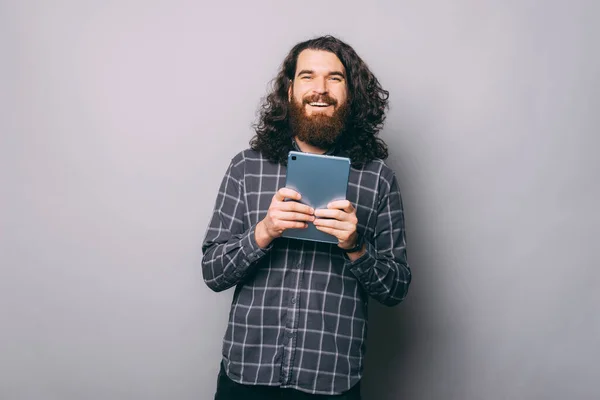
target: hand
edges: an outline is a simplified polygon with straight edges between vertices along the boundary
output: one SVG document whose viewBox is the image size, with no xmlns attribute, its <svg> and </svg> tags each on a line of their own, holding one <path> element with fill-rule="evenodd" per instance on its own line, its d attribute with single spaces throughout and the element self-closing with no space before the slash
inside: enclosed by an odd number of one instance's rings
<svg viewBox="0 0 600 400">
<path fill-rule="evenodd" d="M 350 249 L 354 247 L 358 239 L 357 226 L 358 220 L 356 215 L 356 211 L 352 204 L 347 200 L 340 200 L 329 203 L 326 209 L 319 209 L 315 210 L 315 216 L 317 217 L 314 222 L 317 229 L 334 236 L 339 240 L 338 246 L 343 249 Z"/>
<path fill-rule="evenodd" d="M 286 229 L 300 229 L 308 228 L 308 222 L 315 221 L 314 213 L 314 209 L 298 202 L 301 198 L 300 193 L 288 188 L 281 188 L 273 197 L 265 218 L 258 223 L 255 232 L 255 237 L 257 242 L 261 248 L 268 246 L 274 239 L 280 237 Z M 295 201 L 285 201 L 285 199 L 297 200 Z"/>
</svg>

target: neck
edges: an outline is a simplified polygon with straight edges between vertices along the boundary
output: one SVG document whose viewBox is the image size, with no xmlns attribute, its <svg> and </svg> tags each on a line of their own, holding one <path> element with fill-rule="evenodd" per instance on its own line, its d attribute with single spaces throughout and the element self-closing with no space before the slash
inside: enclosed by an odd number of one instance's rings
<svg viewBox="0 0 600 400">
<path fill-rule="evenodd" d="M 325 154 L 327 150 L 322 149 L 311 145 L 302 141 L 296 137 L 295 140 L 298 146 L 302 152 L 310 153 L 315 154 Z"/>
</svg>

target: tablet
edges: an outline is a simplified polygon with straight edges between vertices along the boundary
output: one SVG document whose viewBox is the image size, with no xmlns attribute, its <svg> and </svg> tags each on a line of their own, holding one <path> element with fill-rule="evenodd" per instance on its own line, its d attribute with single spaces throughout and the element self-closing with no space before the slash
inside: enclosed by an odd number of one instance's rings
<svg viewBox="0 0 600 400">
<path fill-rule="evenodd" d="M 294 190 L 301 194 L 302 198 L 300 202 L 315 208 L 326 208 L 331 201 L 338 200 L 343 200 L 347 198 L 348 181 L 351 163 L 350 158 L 290 151 L 288 157 L 286 180 L 285 186 Z M 334 236 L 318 230 L 313 224 L 309 223 L 308 228 L 300 229 L 288 229 L 283 232 L 282 237 L 337 244 L 339 240 Z"/>
</svg>

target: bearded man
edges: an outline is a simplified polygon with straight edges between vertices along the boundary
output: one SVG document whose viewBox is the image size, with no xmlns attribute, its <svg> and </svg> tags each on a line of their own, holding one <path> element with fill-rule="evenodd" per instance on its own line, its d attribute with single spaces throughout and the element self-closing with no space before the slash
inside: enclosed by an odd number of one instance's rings
<svg viewBox="0 0 600 400">
<path fill-rule="evenodd" d="M 233 157 L 222 181 L 203 245 L 202 271 L 205 283 L 216 292 L 235 287 L 227 329 L 223 338 L 222 357 L 215 399 L 359 399 L 366 345 L 368 300 L 372 298 L 387 306 L 397 305 L 406 297 L 411 280 L 411 271 L 407 262 L 403 207 L 396 176 L 384 162 L 388 155 L 387 146 L 377 135 L 383 124 L 389 95 L 352 47 L 331 35 L 300 42 L 292 48 L 275 79 L 273 90 L 265 99 L 250 147 Z M 326 209 L 313 209 L 299 202 L 301 194 L 284 187 L 288 154 L 290 150 L 349 157 L 352 163 L 346 200 L 331 202 Z M 306 228 L 309 224 L 338 238 L 338 244 L 312 242 L 281 237 L 285 229 Z"/>
</svg>

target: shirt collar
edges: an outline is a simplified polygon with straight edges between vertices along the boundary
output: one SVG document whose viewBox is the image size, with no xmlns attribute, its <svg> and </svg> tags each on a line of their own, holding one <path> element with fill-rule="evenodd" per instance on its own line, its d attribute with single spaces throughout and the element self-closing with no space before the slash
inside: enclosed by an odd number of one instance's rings
<svg viewBox="0 0 600 400">
<path fill-rule="evenodd" d="M 337 151 L 337 149 L 335 145 L 334 146 L 324 153 L 324 155 L 334 155 Z M 292 138 L 292 143 L 295 150 L 299 152 L 303 152 L 302 151 L 299 147 L 295 139 L 296 138 Z"/>
</svg>

